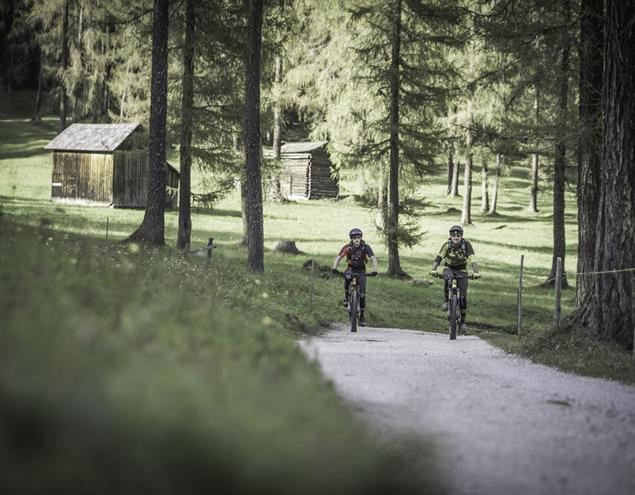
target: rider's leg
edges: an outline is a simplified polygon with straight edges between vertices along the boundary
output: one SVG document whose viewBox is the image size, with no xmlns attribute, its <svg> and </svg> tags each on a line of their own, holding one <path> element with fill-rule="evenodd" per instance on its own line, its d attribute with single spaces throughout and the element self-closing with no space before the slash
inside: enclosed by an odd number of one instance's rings
<svg viewBox="0 0 635 495">
<path fill-rule="evenodd" d="M 466 324 L 467 306 L 468 279 L 464 277 L 458 279 L 457 284 L 461 291 L 461 300 L 460 302 L 461 316 L 462 324 Z"/>
<path fill-rule="evenodd" d="M 442 310 L 446 311 L 448 309 L 449 291 L 449 277 L 447 276 L 452 271 L 448 268 L 446 266 L 443 270 L 444 288 L 444 300 L 442 306 Z"/>
<path fill-rule="evenodd" d="M 363 319 L 364 309 L 365 311 L 366 293 L 366 277 L 364 276 L 360 276 L 358 280 L 359 285 L 360 303 L 360 315 Z"/>
<path fill-rule="evenodd" d="M 345 278 L 344 285 L 344 291 L 345 293 L 343 303 L 344 306 L 347 306 L 348 302 L 350 284 L 351 282 L 351 278 L 345 275 L 344 280 Z"/>
</svg>

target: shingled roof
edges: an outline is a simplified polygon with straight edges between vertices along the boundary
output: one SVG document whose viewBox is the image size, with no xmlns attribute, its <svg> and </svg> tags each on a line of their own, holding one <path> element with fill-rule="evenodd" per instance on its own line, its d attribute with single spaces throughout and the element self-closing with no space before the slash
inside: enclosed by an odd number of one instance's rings
<svg viewBox="0 0 635 495">
<path fill-rule="evenodd" d="M 139 123 L 113 124 L 83 124 L 75 123 L 67 128 L 44 147 L 46 149 L 68 151 L 103 152 L 107 152 L 116 150 L 128 136 L 134 132 L 140 125 Z"/>
<path fill-rule="evenodd" d="M 288 143 L 284 144 L 281 148 L 281 153 L 301 153 L 310 152 L 322 148 L 329 142 L 325 141 L 318 141 L 316 142 L 296 142 Z"/>
</svg>

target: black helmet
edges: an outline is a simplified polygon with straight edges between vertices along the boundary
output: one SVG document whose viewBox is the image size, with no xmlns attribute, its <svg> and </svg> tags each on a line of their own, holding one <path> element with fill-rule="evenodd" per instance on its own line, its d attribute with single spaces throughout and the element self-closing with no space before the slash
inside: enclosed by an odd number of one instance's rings
<svg viewBox="0 0 635 495">
<path fill-rule="evenodd" d="M 449 231 L 450 235 L 452 235 L 452 233 L 457 233 L 461 234 L 462 237 L 464 232 L 464 231 L 462 227 L 459 225 L 455 225 L 451 227 Z"/>
<path fill-rule="evenodd" d="M 363 233 L 361 229 L 357 228 L 353 228 L 349 233 L 349 237 L 352 239 L 354 237 L 362 237 L 363 235 Z"/>
</svg>

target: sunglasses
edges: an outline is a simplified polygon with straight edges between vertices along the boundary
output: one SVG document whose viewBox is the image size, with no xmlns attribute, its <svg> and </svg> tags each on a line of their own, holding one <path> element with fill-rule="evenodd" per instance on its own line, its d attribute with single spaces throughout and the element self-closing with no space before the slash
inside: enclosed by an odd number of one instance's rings
<svg viewBox="0 0 635 495">
<path fill-rule="evenodd" d="M 350 238 L 354 240 L 356 239 L 360 239 L 363 237 L 361 236 L 354 236 Z"/>
<path fill-rule="evenodd" d="M 463 235 L 459 233 L 453 233 L 449 235 L 451 235 L 451 237 L 457 237 L 459 238 Z"/>
</svg>

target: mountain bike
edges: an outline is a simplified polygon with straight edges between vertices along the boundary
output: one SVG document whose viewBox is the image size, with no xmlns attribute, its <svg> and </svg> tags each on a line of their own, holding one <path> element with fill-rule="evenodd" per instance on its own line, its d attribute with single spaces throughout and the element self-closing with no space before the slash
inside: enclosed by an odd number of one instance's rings
<svg viewBox="0 0 635 495">
<path fill-rule="evenodd" d="M 448 309 L 447 311 L 449 323 L 449 336 L 450 340 L 456 340 L 457 328 L 462 324 L 460 303 L 461 299 L 461 290 L 458 286 L 458 280 L 464 278 L 473 280 L 475 279 L 474 275 L 461 274 L 460 272 L 453 270 L 446 270 L 441 273 L 435 272 L 434 276 L 447 279 L 449 288 L 448 297 Z"/>
<path fill-rule="evenodd" d="M 361 311 L 360 305 L 361 301 L 361 296 L 359 292 L 359 277 L 374 276 L 363 272 L 338 272 L 340 275 L 351 278 L 348 295 L 347 312 L 348 310 L 351 324 L 351 332 L 357 332 L 358 325 Z"/>
</svg>

